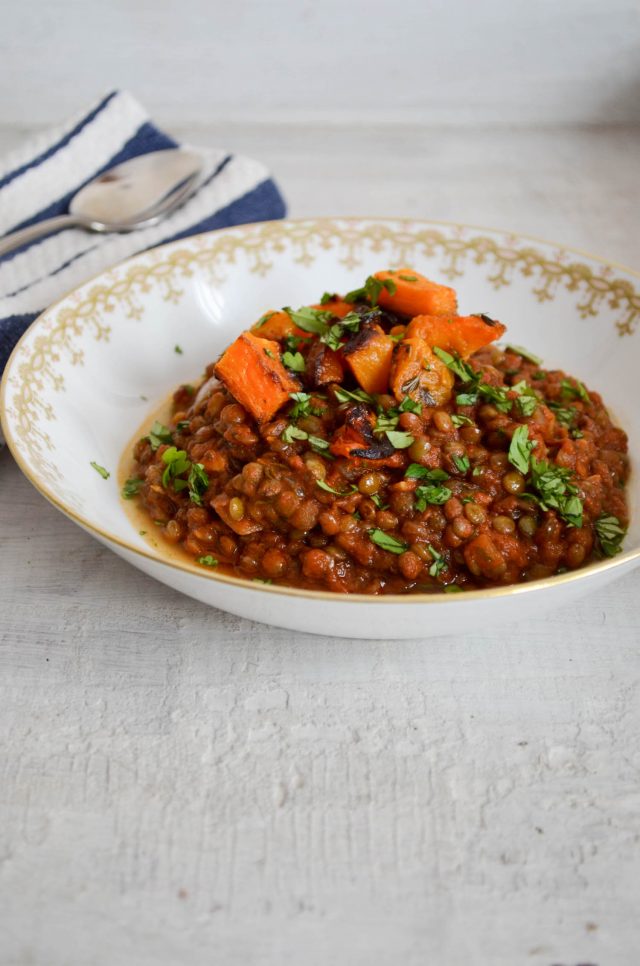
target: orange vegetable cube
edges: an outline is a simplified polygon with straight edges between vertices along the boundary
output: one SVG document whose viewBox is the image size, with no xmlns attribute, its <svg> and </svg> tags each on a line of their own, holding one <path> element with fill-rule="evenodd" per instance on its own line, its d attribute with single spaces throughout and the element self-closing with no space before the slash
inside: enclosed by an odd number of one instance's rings
<svg viewBox="0 0 640 966">
<path fill-rule="evenodd" d="M 258 422 L 266 422 L 289 400 L 290 393 L 299 391 L 300 385 L 285 368 L 280 359 L 280 348 L 277 342 L 259 338 L 249 331 L 245 331 L 227 349 L 213 368 L 217 376 L 241 405 L 251 413 Z"/>
</svg>

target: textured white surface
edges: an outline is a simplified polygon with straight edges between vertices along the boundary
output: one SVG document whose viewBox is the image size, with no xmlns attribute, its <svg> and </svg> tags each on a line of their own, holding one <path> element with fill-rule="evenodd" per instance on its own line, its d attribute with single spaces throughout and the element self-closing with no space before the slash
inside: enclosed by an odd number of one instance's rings
<svg viewBox="0 0 640 966">
<path fill-rule="evenodd" d="M 149 109 L 173 121 L 343 120 L 348 123 L 388 121 L 459 124 L 621 123 L 640 120 L 640 10 L 635 0 L 447 0 L 407 0 L 398 8 L 387 0 L 194 0 L 82 0 L 32 0 L 28 3 L 7 2 L 3 3 L 0 52 L 0 123 L 47 122 L 78 110 L 79 91 L 90 100 L 116 84 L 131 88 Z"/>
<path fill-rule="evenodd" d="M 30 488 L 5 450 L 0 456 L 0 594 L 2 598 L 0 732 L 5 742 L 0 760 L 0 963 L 4 966 L 166 966 L 217 963 L 233 966 L 516 966 L 637 965 L 639 944 L 637 902 L 640 867 L 640 572 L 623 579 L 605 592 L 536 622 L 454 638 L 409 642 L 363 642 L 303 636 L 244 622 L 181 597 L 128 567 L 50 507 Z M 640 267 L 637 168 L 640 134 L 631 132 L 449 132 L 404 130 L 401 156 L 390 134 L 313 128 L 284 131 L 237 126 L 224 140 L 271 163 L 297 215 L 349 212 L 453 218 L 543 234 Z M 183 131 L 212 146 L 221 140 L 219 128 Z M 20 134 L 0 132 L 0 151 Z"/>
</svg>

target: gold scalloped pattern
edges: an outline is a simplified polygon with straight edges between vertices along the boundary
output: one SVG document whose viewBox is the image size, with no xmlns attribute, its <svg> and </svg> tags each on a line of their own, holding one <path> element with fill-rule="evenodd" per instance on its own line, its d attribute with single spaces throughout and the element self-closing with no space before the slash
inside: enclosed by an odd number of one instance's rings
<svg viewBox="0 0 640 966">
<path fill-rule="evenodd" d="M 64 355 L 72 365 L 83 365 L 83 353 L 77 342 L 89 330 L 96 341 L 108 341 L 110 332 L 107 318 L 117 305 L 124 305 L 127 318 L 140 319 L 145 309 L 141 296 L 157 287 L 163 300 L 178 304 L 184 293 L 180 281 L 203 269 L 213 282 L 222 282 L 240 252 L 249 260 L 249 271 L 265 277 L 279 253 L 290 247 L 298 264 L 308 267 L 320 251 L 340 247 L 342 264 L 351 270 L 362 264 L 365 255 L 389 251 L 391 264 L 410 263 L 416 255 L 441 258 L 440 273 L 450 281 L 462 276 L 465 261 L 486 267 L 488 281 L 497 289 L 511 284 L 517 273 L 532 280 L 532 291 L 539 302 L 553 300 L 560 288 L 577 294 L 577 309 L 582 318 L 596 315 L 603 304 L 620 313 L 615 324 L 619 336 L 632 336 L 640 318 L 640 294 L 628 280 L 616 277 L 612 269 L 606 266 L 599 274 L 588 265 L 572 260 L 572 254 L 559 249 L 553 259 L 514 236 L 506 236 L 503 242 L 461 226 L 445 229 L 412 222 L 371 223 L 345 220 L 270 222 L 235 231 L 209 234 L 189 240 L 187 248 L 166 247 L 151 253 L 148 259 L 101 274 L 105 282 L 91 285 L 62 300 L 61 307 L 48 310 L 27 359 L 18 366 L 17 385 L 10 409 L 31 459 L 50 477 L 60 478 L 55 466 L 46 455 L 54 447 L 42 425 L 55 418 L 51 406 L 42 399 L 45 386 L 64 392 L 64 381 L 56 365 Z"/>
</svg>

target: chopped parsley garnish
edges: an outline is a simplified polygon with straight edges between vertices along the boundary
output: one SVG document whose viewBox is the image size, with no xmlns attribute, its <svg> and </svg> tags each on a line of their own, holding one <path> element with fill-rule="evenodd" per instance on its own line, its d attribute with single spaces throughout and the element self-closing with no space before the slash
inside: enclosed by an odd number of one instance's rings
<svg viewBox="0 0 640 966">
<path fill-rule="evenodd" d="M 330 311 L 314 309 L 308 306 L 304 306 L 295 311 L 288 307 L 286 307 L 282 310 L 287 313 L 298 328 L 311 333 L 322 335 L 327 332 L 332 315 Z"/>
<path fill-rule="evenodd" d="M 177 354 L 183 354 L 183 350 L 180 345 L 176 344 L 174 347 L 174 352 Z"/>
<path fill-rule="evenodd" d="M 543 360 L 533 353 L 523 347 L 511 344 L 507 344 L 506 349 L 539 366 L 543 364 Z"/>
<path fill-rule="evenodd" d="M 317 486 L 318 486 L 325 491 L 335 495 L 341 496 L 345 496 L 347 494 L 335 489 L 329 485 L 323 480 L 317 478 L 316 482 Z"/>
<path fill-rule="evenodd" d="M 190 420 L 182 420 L 178 422 L 176 426 L 177 430 L 181 431 L 181 432 L 189 428 L 190 424 Z"/>
<path fill-rule="evenodd" d="M 471 392 L 461 394 L 456 397 L 456 402 L 461 405 L 473 405 L 477 400 L 478 394 L 492 402 L 500 412 L 507 413 L 511 410 L 512 403 L 507 394 L 508 390 L 502 387 L 492 386 L 481 381 L 481 374 L 474 369 L 457 355 L 453 355 L 438 347 L 434 347 L 433 351 L 442 362 L 464 383 L 470 385 Z"/>
<path fill-rule="evenodd" d="M 381 529 L 375 528 L 368 531 L 369 536 L 372 542 L 383 549 L 396 554 L 403 554 L 408 548 L 408 544 L 401 542 Z"/>
<path fill-rule="evenodd" d="M 463 383 L 476 382 L 479 378 L 479 374 L 470 366 L 456 355 L 452 355 L 446 351 L 436 346 L 432 349 L 436 355 Z"/>
<path fill-rule="evenodd" d="M 570 481 L 573 475 L 573 470 L 552 464 L 545 460 L 538 460 L 531 454 L 531 484 L 536 492 L 522 495 L 534 499 L 543 510 L 555 509 L 568 525 L 578 528 L 582 526 L 583 505 L 577 494 L 577 488 Z"/>
<path fill-rule="evenodd" d="M 192 463 L 189 472 L 188 478 L 189 496 L 192 502 L 199 506 L 202 506 L 202 497 L 209 485 L 209 479 L 202 463 Z"/>
<path fill-rule="evenodd" d="M 91 460 L 90 464 L 99 474 L 106 481 L 110 476 L 110 472 L 96 462 L 92 461 Z"/>
<path fill-rule="evenodd" d="M 374 433 L 381 434 L 395 429 L 398 423 L 399 418 L 399 414 L 397 410 L 391 409 L 389 410 L 381 410 L 378 415 L 374 429 Z"/>
<path fill-rule="evenodd" d="M 560 386 L 562 396 L 567 399 L 579 399 L 588 404 L 591 402 L 590 398 L 586 389 L 582 382 L 575 380 L 575 385 L 565 378 L 561 380 Z"/>
<path fill-rule="evenodd" d="M 323 305 L 333 300 L 334 296 L 333 294 L 328 292 L 324 292 L 319 302 Z"/>
<path fill-rule="evenodd" d="M 416 276 L 402 275 L 397 276 L 402 280 L 404 281 L 411 282 L 417 282 L 417 279 L 418 280 Z"/>
<path fill-rule="evenodd" d="M 363 402 L 371 404 L 375 404 L 375 398 L 371 395 L 361 389 L 350 391 L 343 388 L 339 388 L 333 391 L 338 402 L 343 403 L 352 401 L 359 402 Z"/>
<path fill-rule="evenodd" d="M 218 566 L 218 560 L 211 555 L 205 555 L 196 558 L 197 563 L 209 567 L 214 567 Z"/>
<path fill-rule="evenodd" d="M 512 465 L 525 476 L 529 471 L 531 453 L 536 445 L 536 441 L 529 440 L 528 435 L 528 427 L 524 425 L 519 425 L 514 432 L 511 441 L 508 453 L 508 458 Z"/>
<path fill-rule="evenodd" d="M 407 469 L 405 473 L 405 478 L 412 479 L 418 479 L 430 482 L 437 482 L 444 481 L 449 479 L 449 474 L 441 469 L 429 469 L 413 462 Z"/>
<path fill-rule="evenodd" d="M 280 438 L 286 443 L 292 443 L 297 440 L 307 440 L 309 437 L 307 432 L 294 425 L 289 424 L 284 430 Z"/>
<path fill-rule="evenodd" d="M 427 548 L 432 557 L 434 562 L 431 565 L 428 572 L 431 577 L 436 577 L 446 568 L 447 564 L 444 556 L 437 551 L 432 545 L 428 544 Z"/>
<path fill-rule="evenodd" d="M 447 486 L 428 485 L 424 486 L 418 486 L 415 491 L 415 509 L 420 512 L 424 511 L 427 505 L 441 505 L 447 502 L 452 496 L 452 492 Z"/>
<path fill-rule="evenodd" d="M 144 482 L 144 479 L 139 477 L 131 477 L 126 480 L 121 490 L 121 494 L 124 499 L 131 499 L 139 493 L 140 489 Z"/>
<path fill-rule="evenodd" d="M 305 360 L 301 353 L 296 351 L 296 352 L 285 351 L 282 356 L 282 361 L 285 367 L 295 372 L 305 372 Z"/>
<path fill-rule="evenodd" d="M 317 452 L 322 453 L 329 450 L 330 444 L 326 439 L 313 435 L 309 435 L 308 440 L 309 444 L 313 450 Z"/>
<path fill-rule="evenodd" d="M 473 425 L 473 421 L 468 417 L 464 415 L 458 414 L 452 414 L 451 419 L 455 427 L 458 428 L 464 425 Z"/>
<path fill-rule="evenodd" d="M 594 523 L 599 548 L 605 556 L 611 557 L 620 552 L 622 541 L 626 533 L 626 529 L 622 527 L 617 517 L 611 514 L 602 514 Z"/>
<path fill-rule="evenodd" d="M 468 456 L 453 455 L 452 460 L 454 464 L 460 473 L 467 473 L 470 468 L 470 462 Z"/>
<path fill-rule="evenodd" d="M 368 300 L 373 307 L 377 306 L 380 295 L 385 288 L 392 297 L 395 294 L 397 287 L 395 282 L 391 279 L 381 280 L 373 276 L 369 276 L 366 280 L 364 286 L 348 293 L 344 296 L 345 301 L 351 303 L 359 301 Z"/>
<path fill-rule="evenodd" d="M 294 353 L 303 345 L 311 341 L 306 337 L 289 334 L 282 339 L 282 344 L 287 351 Z"/>
<path fill-rule="evenodd" d="M 399 412 L 410 412 L 420 416 L 422 412 L 422 404 L 413 400 L 407 395 L 403 400 L 399 407 Z"/>
<path fill-rule="evenodd" d="M 288 394 L 295 404 L 289 412 L 290 419 L 295 420 L 308 415 L 320 415 L 324 411 L 311 406 L 311 395 L 305 392 L 297 392 Z"/>
<path fill-rule="evenodd" d="M 511 387 L 511 391 L 517 393 L 516 405 L 522 416 L 527 417 L 531 416 L 535 411 L 539 401 L 539 397 L 535 390 L 527 384 L 525 380 L 521 380 Z"/>
<path fill-rule="evenodd" d="M 263 349 L 265 355 L 272 359 L 276 359 L 274 354 L 270 349 L 266 348 Z"/>
<path fill-rule="evenodd" d="M 567 428 L 571 428 L 573 423 L 578 415 L 578 410 L 572 407 L 563 407 L 560 403 L 550 402 L 547 404 L 549 409 L 551 409 L 559 423 Z"/>
<path fill-rule="evenodd" d="M 170 429 L 156 420 L 152 426 L 147 437 L 144 437 L 150 444 L 153 451 L 156 451 L 160 445 L 172 443 L 172 434 Z"/>
<path fill-rule="evenodd" d="M 343 330 L 340 324 L 336 323 L 329 328 L 324 334 L 320 336 L 320 341 L 325 344 L 334 351 L 336 351 L 340 348 L 343 335 Z"/>
<path fill-rule="evenodd" d="M 388 430 L 384 433 L 395 449 L 405 449 L 412 445 L 415 440 L 414 436 L 410 433 L 391 430 Z"/>
<path fill-rule="evenodd" d="M 376 507 L 381 510 L 387 508 L 389 504 L 384 504 L 382 498 L 379 493 L 375 493 L 369 497 Z"/>
<path fill-rule="evenodd" d="M 185 450 L 178 450 L 175 446 L 171 446 L 162 453 L 162 460 L 165 464 L 165 468 L 162 476 L 162 483 L 165 489 L 168 489 L 170 484 L 173 483 L 173 487 L 176 492 L 183 490 L 189 485 L 187 480 L 181 479 L 180 476 L 191 469 L 191 463 Z"/>
</svg>

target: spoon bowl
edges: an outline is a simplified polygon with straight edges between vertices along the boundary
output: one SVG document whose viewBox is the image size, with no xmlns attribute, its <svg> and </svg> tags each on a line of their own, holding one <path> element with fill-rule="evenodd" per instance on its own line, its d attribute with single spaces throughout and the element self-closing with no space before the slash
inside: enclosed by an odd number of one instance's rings
<svg viewBox="0 0 640 966">
<path fill-rule="evenodd" d="M 195 152 L 179 148 L 153 152 L 130 159 L 104 172 L 80 189 L 70 203 L 69 213 L 49 219 L 12 233 L 0 242 L 0 256 L 39 238 L 66 228 L 77 227 L 100 233 L 131 231 L 157 223 L 185 202 L 199 184 L 204 160 Z"/>
</svg>

